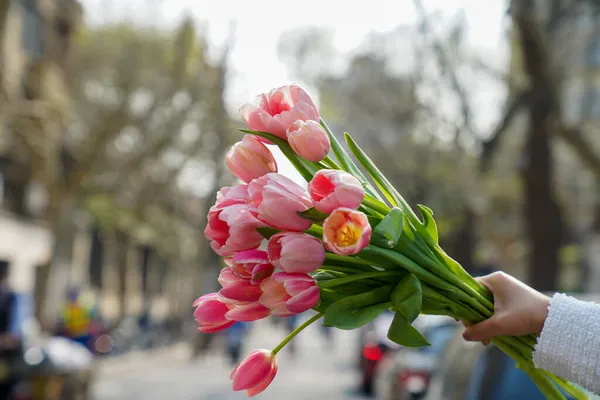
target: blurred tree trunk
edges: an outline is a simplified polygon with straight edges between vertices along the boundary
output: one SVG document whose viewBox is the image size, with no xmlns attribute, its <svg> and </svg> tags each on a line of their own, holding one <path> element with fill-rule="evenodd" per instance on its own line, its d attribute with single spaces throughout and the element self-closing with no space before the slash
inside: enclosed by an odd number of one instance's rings
<svg viewBox="0 0 600 400">
<path fill-rule="evenodd" d="M 559 252 L 562 241 L 563 221 L 561 211 L 555 199 L 553 184 L 554 177 L 550 141 L 556 127 L 555 121 L 560 117 L 556 93 L 557 88 L 550 84 L 548 65 L 550 60 L 541 37 L 542 32 L 536 22 L 538 18 L 534 3 L 523 1 L 517 3 L 513 17 L 519 33 L 525 71 L 529 79 L 531 100 L 528 104 L 529 124 L 524 152 L 525 164 L 522 172 L 524 187 L 524 214 L 526 221 L 526 228 L 529 235 L 529 284 L 542 291 L 552 291 L 556 289 L 559 266 Z"/>
<path fill-rule="evenodd" d="M 45 282 L 41 280 L 40 297 L 35 298 L 36 309 L 40 310 L 42 326 L 53 326 L 55 318 L 64 299 L 65 293 L 70 281 L 70 271 L 76 230 L 73 219 L 75 213 L 78 209 L 78 204 L 73 196 L 67 195 L 57 197 L 56 194 L 50 193 L 49 219 L 53 244 L 52 251 L 47 273 L 42 275 L 47 278 Z"/>
<path fill-rule="evenodd" d="M 27 194 L 28 186 L 31 180 L 31 168 L 26 162 L 20 162 L 12 157 L 8 156 L 2 172 L 4 176 L 3 195 L 3 208 L 22 217 L 29 217 L 27 205 Z"/>
<path fill-rule="evenodd" d="M 100 227 L 95 226 L 90 233 L 91 237 L 91 241 L 89 261 L 89 281 L 91 287 L 97 290 L 101 290 L 103 286 L 103 275 L 105 252 L 103 237 L 103 233 Z"/>
<path fill-rule="evenodd" d="M 597 201 L 595 208 L 595 215 L 589 232 L 584 244 L 584 252 L 587 267 L 584 272 L 583 287 L 584 290 L 590 292 L 598 292 L 600 289 L 600 201 Z"/>
<path fill-rule="evenodd" d="M 449 236 L 449 255 L 459 263 L 467 271 L 471 273 L 475 268 L 475 263 L 473 259 L 473 254 L 475 253 L 476 237 L 477 230 L 476 223 L 477 222 L 476 215 L 472 208 L 467 204 L 465 204 L 462 221 L 458 228 Z"/>
<path fill-rule="evenodd" d="M 525 215 L 530 241 L 529 266 L 529 283 L 537 289 L 544 291 L 551 291 L 556 290 L 557 279 L 559 267 L 559 252 L 562 242 L 563 221 L 561 211 L 555 199 L 553 187 L 553 170 L 550 147 L 550 133 L 547 126 L 551 117 L 544 100 L 539 100 L 530 107 L 530 124 L 525 152 L 527 160 L 523 173 L 525 200 Z"/>
<path fill-rule="evenodd" d="M 130 236 L 120 230 L 114 232 L 115 249 L 116 253 L 115 258 L 118 280 L 118 296 L 119 312 L 117 322 L 117 326 L 127 316 L 128 308 L 128 285 L 127 285 L 130 242 Z"/>
</svg>

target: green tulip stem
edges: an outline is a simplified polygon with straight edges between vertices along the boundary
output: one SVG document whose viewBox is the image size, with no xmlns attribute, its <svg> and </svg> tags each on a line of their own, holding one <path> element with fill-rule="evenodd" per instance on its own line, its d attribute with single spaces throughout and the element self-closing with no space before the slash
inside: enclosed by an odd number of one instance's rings
<svg viewBox="0 0 600 400">
<path fill-rule="evenodd" d="M 284 347 L 299 333 L 303 330 L 310 325 L 315 322 L 323 316 L 323 313 L 319 313 L 309 319 L 295 329 L 278 345 L 271 351 L 275 355 Z"/>
<path fill-rule="evenodd" d="M 327 252 L 325 258 L 324 264 L 328 265 L 332 265 L 350 267 L 356 269 L 361 269 L 365 271 L 374 271 L 371 263 L 367 261 L 360 259 L 356 257 L 352 257 L 334 254 Z"/>
<path fill-rule="evenodd" d="M 325 281 L 319 282 L 319 288 L 330 288 L 360 280 L 368 279 L 373 278 L 380 278 L 393 276 L 397 276 L 399 277 L 403 275 L 403 273 L 399 271 L 375 271 L 369 272 L 356 274 L 340 278 L 333 279 Z"/>
<path fill-rule="evenodd" d="M 354 266 L 348 266 L 328 265 L 323 265 L 317 270 L 336 272 L 351 274 L 359 274 L 363 272 L 365 271 L 361 268 L 357 268 Z M 371 269 L 371 271 L 376 271 L 372 269 Z"/>
<path fill-rule="evenodd" d="M 386 204 L 368 195 L 365 195 L 362 204 L 371 209 L 385 216 L 389 213 L 390 209 Z"/>
<path fill-rule="evenodd" d="M 445 273 L 446 276 L 441 277 L 422 267 L 407 257 L 394 251 L 381 248 L 376 246 L 368 245 L 360 254 L 364 256 L 368 259 L 371 256 L 386 259 L 402 267 L 423 281 L 453 297 L 457 300 L 470 305 L 486 317 L 492 316 L 493 304 L 486 300 L 464 282 L 454 275 L 449 272 Z M 376 261 L 372 265 L 379 265 Z M 478 296 L 482 299 L 477 298 Z"/>
<path fill-rule="evenodd" d="M 510 357 L 516 362 L 518 367 L 525 371 L 536 384 L 548 400 L 567 400 L 561 392 L 548 377 L 543 374 L 543 370 L 535 369 L 530 361 L 509 345 L 498 337 L 492 339 L 492 343 L 498 347 L 502 351 Z"/>
</svg>

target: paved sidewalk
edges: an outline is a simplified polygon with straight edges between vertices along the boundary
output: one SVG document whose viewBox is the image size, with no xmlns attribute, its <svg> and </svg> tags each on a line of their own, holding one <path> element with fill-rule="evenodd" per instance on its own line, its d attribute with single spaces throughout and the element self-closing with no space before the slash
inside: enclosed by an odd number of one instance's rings
<svg viewBox="0 0 600 400">
<path fill-rule="evenodd" d="M 184 344 L 152 352 L 128 355 L 120 359 L 106 359 L 101 363 L 94 395 L 94 400 L 132 400 L 136 399 L 151 400 L 246 400 L 245 394 L 232 392 L 229 375 L 233 367 L 222 352 L 217 349 L 198 361 L 190 361 L 189 351 Z M 297 354 L 294 358 L 284 349 L 278 356 L 279 371 L 270 388 L 257 398 L 267 400 L 312 400 L 317 399 L 338 400 L 357 399 L 350 392 L 358 385 L 358 375 L 353 362 L 356 358 L 356 333 L 336 331 L 334 336 L 336 343 L 336 349 L 328 349 L 316 325 L 301 333 L 297 340 Z M 286 335 L 282 328 L 272 326 L 267 320 L 256 323 L 248 339 L 244 355 L 257 348 L 272 348 Z"/>
</svg>

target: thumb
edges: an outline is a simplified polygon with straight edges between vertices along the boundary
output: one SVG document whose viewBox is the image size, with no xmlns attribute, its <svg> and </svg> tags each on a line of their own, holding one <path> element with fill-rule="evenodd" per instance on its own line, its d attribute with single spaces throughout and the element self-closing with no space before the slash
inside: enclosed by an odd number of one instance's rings
<svg viewBox="0 0 600 400">
<path fill-rule="evenodd" d="M 463 338 L 468 341 L 486 341 L 490 340 L 493 336 L 497 336 L 501 334 L 498 330 L 498 326 L 496 316 L 492 316 L 491 318 L 467 327 L 463 334 Z"/>
</svg>

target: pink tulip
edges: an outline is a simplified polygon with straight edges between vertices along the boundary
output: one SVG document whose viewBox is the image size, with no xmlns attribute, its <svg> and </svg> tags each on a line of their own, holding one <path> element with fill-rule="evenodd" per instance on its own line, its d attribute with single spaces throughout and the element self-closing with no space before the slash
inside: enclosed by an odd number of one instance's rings
<svg viewBox="0 0 600 400">
<path fill-rule="evenodd" d="M 318 111 L 311 98 L 303 89 L 295 85 L 290 85 L 277 88 L 268 93 L 257 96 L 254 102 L 246 104 L 240 109 L 240 113 L 248 129 L 270 133 L 285 139 L 288 127 L 295 121 L 300 120 L 313 120 L 318 121 L 320 118 Z"/>
<path fill-rule="evenodd" d="M 231 310 L 232 306 L 226 304 L 220 300 L 217 293 L 210 293 L 198 298 L 192 305 L 196 308 L 194 312 L 194 317 L 199 325 L 198 330 L 205 333 L 214 333 L 225 329 L 233 325 L 235 321 L 226 318 L 226 314 Z"/>
<path fill-rule="evenodd" d="M 320 295 L 319 289 L 314 279 L 310 276 L 306 274 L 279 272 L 262 282 L 261 288 L 264 292 L 260 299 L 260 303 L 270 309 L 273 315 L 284 317 L 300 313 L 312 308 L 316 306 L 319 301 Z"/>
<path fill-rule="evenodd" d="M 218 280 L 222 287 L 218 294 L 228 303 L 239 304 L 244 304 L 256 302 L 260 299 L 262 292 L 260 286 L 252 284 L 253 283 L 249 280 L 242 279 L 233 272 L 231 267 L 227 267 L 222 269 Z"/>
<path fill-rule="evenodd" d="M 227 306 L 230 306 L 230 310 L 225 314 L 225 318 L 233 321 L 250 322 L 262 319 L 267 317 L 271 314 L 271 310 L 258 302 L 252 302 L 254 303 L 238 304 L 232 304 Z"/>
<path fill-rule="evenodd" d="M 320 240 L 308 234 L 304 233 L 287 232 L 276 234 L 270 238 L 267 247 L 269 258 L 274 266 L 286 272 L 293 273 L 307 273 L 312 272 L 322 266 L 325 258 L 325 251 Z"/>
<path fill-rule="evenodd" d="M 239 179 L 247 183 L 254 179 L 271 172 L 277 172 L 277 164 L 270 150 L 253 135 L 245 135 L 243 139 L 232 146 L 225 159 L 227 165 L 231 172 Z"/>
<path fill-rule="evenodd" d="M 259 284 L 273 273 L 275 268 L 270 262 L 267 252 L 259 250 L 248 250 L 237 253 L 229 263 L 232 272 L 240 278 L 248 280 L 255 285 Z"/>
<path fill-rule="evenodd" d="M 337 208 L 332 212 L 330 216 L 323 221 L 323 242 L 326 249 L 334 253 L 342 255 L 349 255 L 358 253 L 369 244 L 372 230 L 368 220 L 364 213 L 348 208 Z"/>
<path fill-rule="evenodd" d="M 264 391 L 274 379 L 278 369 L 275 354 L 267 350 L 255 350 L 248 355 L 232 372 L 230 377 L 234 391 L 246 390 L 246 394 L 250 397 L 254 396 Z"/>
<path fill-rule="evenodd" d="M 329 152 L 331 146 L 329 136 L 317 121 L 309 120 L 305 121 L 301 120 L 297 120 L 287 129 L 287 140 L 294 151 L 301 157 L 309 161 L 318 162 L 324 159 Z"/>
<path fill-rule="evenodd" d="M 276 173 L 271 173 L 254 180 L 248 185 L 248 189 L 252 205 L 257 208 L 257 218 L 270 226 L 280 230 L 301 231 L 308 229 L 312 224 L 312 222 L 297 215 L 297 212 L 302 212 L 312 207 L 312 203 L 308 196 L 308 192 L 288 178 Z"/>
<path fill-rule="evenodd" d="M 257 218 L 255 210 L 246 204 L 234 204 L 221 208 L 216 205 L 211 208 L 208 214 L 208 223 L 205 229 L 204 233 L 207 239 L 211 240 L 211 248 L 218 254 L 222 256 L 230 256 L 237 252 L 257 248 L 263 240 L 263 236 L 256 231 L 257 228 L 267 226 Z"/>
<path fill-rule="evenodd" d="M 227 256 L 232 255 L 236 252 L 244 250 L 257 248 L 264 238 L 255 229 L 266 225 L 256 218 L 256 210 L 249 205 L 248 185 L 244 184 L 240 184 L 230 187 L 224 187 L 218 192 L 216 202 L 210 209 L 208 215 L 208 223 L 203 234 L 211 241 L 211 246 L 216 253 L 223 256 Z"/>
<path fill-rule="evenodd" d="M 324 169 L 317 172 L 309 184 L 308 189 L 310 195 L 314 203 L 314 207 L 319 211 L 329 214 L 336 208 L 343 207 L 354 209 L 358 208 L 362 203 L 365 194 L 364 189 L 359 181 L 352 175 L 344 171 Z"/>
</svg>

